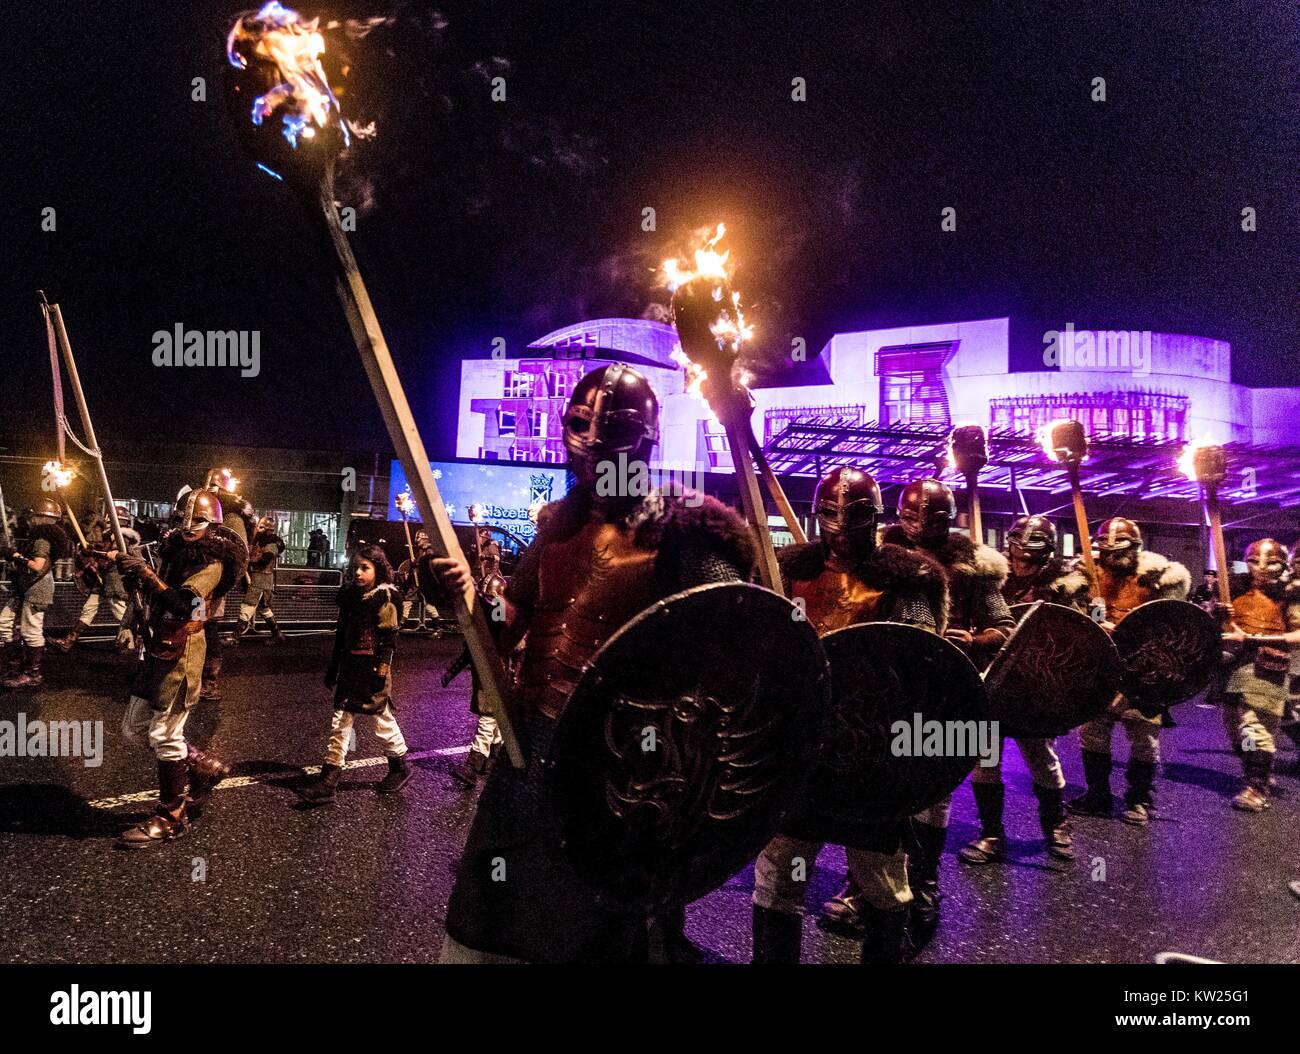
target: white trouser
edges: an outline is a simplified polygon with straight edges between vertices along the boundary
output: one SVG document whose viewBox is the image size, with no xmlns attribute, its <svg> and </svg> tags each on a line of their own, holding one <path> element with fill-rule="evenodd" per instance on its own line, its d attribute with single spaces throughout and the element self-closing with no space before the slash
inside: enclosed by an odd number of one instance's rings
<svg viewBox="0 0 1300 1054">
<path fill-rule="evenodd" d="M 152 709 L 148 700 L 137 696 L 131 696 L 123 718 L 122 729 L 123 736 L 134 745 L 151 748 L 159 761 L 183 761 L 188 755 L 188 745 L 184 737 L 184 729 L 189 711 L 184 707 L 185 695 L 178 695 L 176 703 L 167 710 L 159 712 Z"/>
<path fill-rule="evenodd" d="M 373 716 L 375 734 L 384 746 L 384 755 L 391 758 L 399 757 L 407 753 L 407 745 L 390 706 L 385 706 L 384 710 L 374 715 L 358 715 L 346 710 L 335 710 L 325 760 L 327 764 L 342 766 L 346 757 L 349 741 L 355 718 Z"/>
<path fill-rule="evenodd" d="M 102 593 L 94 592 L 87 596 L 79 617 L 79 621 L 87 625 L 92 624 L 99 610 Z M 120 627 L 126 612 L 127 604 L 126 598 L 109 598 L 110 611 Z"/>
<path fill-rule="evenodd" d="M 756 859 L 753 903 L 757 906 L 793 915 L 805 915 L 807 894 L 817 857 L 824 843 L 776 835 Z M 901 847 L 892 854 L 846 847 L 849 874 L 871 906 L 884 911 L 902 911 L 913 899 L 907 876 L 905 854 Z"/>
<path fill-rule="evenodd" d="M 502 735 L 494 718 L 489 715 L 481 715 L 478 719 L 476 731 L 470 747 L 471 754 L 476 752 L 485 756 L 490 755 L 492 747 L 502 742 Z"/>
<path fill-rule="evenodd" d="M 1054 748 L 1054 740 L 1050 738 L 1030 737 L 1013 737 L 1034 785 L 1061 790 L 1066 785 L 1058 754 Z M 973 783 L 999 784 L 1003 782 L 1001 773 L 1004 750 L 999 748 L 997 765 L 991 766 L 976 765 L 972 772 L 971 779 Z M 1001 744 L 1006 743 L 1005 736 Z"/>
<path fill-rule="evenodd" d="M 19 597 L 11 596 L 0 610 L 0 644 L 10 644 L 16 620 L 18 622 L 21 638 L 24 644 L 34 648 L 43 647 L 45 643 L 43 628 L 45 616 L 45 610 L 36 611 L 25 599 L 21 603 L 21 611 Z"/>
</svg>

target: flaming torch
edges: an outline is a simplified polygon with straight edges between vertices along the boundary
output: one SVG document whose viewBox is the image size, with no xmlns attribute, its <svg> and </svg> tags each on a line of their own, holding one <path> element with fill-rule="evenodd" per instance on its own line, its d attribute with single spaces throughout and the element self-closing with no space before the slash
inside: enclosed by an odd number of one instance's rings
<svg viewBox="0 0 1300 1054">
<path fill-rule="evenodd" d="M 687 364 L 688 382 L 698 385 L 712 412 L 725 429 L 738 482 L 743 510 L 751 525 L 758 548 L 760 580 L 764 586 L 780 594 L 782 586 L 752 453 L 756 443 L 749 420 L 753 404 L 746 386 L 747 376 L 739 362 L 742 343 L 753 334 L 740 309 L 740 294 L 731 287 L 730 251 L 720 252 L 716 247 L 725 234 L 725 225 L 719 224 L 701 248 L 694 250 L 694 268 L 670 259 L 662 266 L 666 283 L 673 293 L 672 311 Z"/>
<path fill-rule="evenodd" d="M 1202 489 L 1204 508 L 1209 525 L 1219 589 L 1220 601 L 1225 607 L 1232 605 L 1218 488 L 1227 475 L 1227 463 L 1224 449 L 1206 440 L 1196 440 L 1185 447 L 1178 461 L 1178 467 L 1188 478 L 1199 483 Z"/>
<path fill-rule="evenodd" d="M 983 542 L 980 500 L 977 481 L 978 473 L 988 463 L 987 440 L 985 430 L 977 424 L 955 426 L 948 438 L 947 462 L 949 466 L 961 472 L 966 480 L 969 528 L 972 541 L 979 545 Z"/>
<path fill-rule="evenodd" d="M 408 487 L 397 496 L 396 505 L 401 513 L 413 580 L 418 590 L 420 588 L 417 559 L 413 544 L 409 523 L 409 516 L 416 511 L 416 504 Z"/>
<path fill-rule="evenodd" d="M 1080 480 L 1079 465 L 1087 458 L 1088 444 L 1082 424 L 1075 420 L 1068 419 L 1049 423 L 1040 430 L 1039 439 L 1043 449 L 1051 459 L 1065 466 L 1070 484 L 1082 557 L 1090 583 L 1096 585 L 1097 575 L 1092 550 L 1092 544 Z"/>
<path fill-rule="evenodd" d="M 336 290 L 370 384 L 437 557 L 464 558 L 381 328 L 337 213 L 334 198 L 334 163 L 356 133 L 343 116 L 322 64 L 326 44 L 315 19 L 309 21 L 275 1 L 237 17 L 226 39 L 228 97 L 237 130 L 258 167 L 290 187 L 305 204 L 324 254 L 335 270 Z M 481 697 L 498 721 L 508 755 L 515 767 L 523 767 L 524 759 L 507 706 L 505 672 L 491 636 L 482 602 L 471 585 L 454 600 L 455 613 L 480 681 Z"/>
</svg>

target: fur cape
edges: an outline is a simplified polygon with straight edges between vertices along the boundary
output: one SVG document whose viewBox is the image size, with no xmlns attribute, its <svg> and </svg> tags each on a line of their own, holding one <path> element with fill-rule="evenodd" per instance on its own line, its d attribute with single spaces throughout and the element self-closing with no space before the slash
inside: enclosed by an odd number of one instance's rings
<svg viewBox="0 0 1300 1054">
<path fill-rule="evenodd" d="M 948 592 L 943 569 L 929 554 L 890 543 L 877 545 L 873 552 L 854 567 L 853 574 L 871 589 L 879 590 L 884 594 L 882 606 L 887 615 L 895 608 L 901 593 L 911 590 L 924 596 L 936 618 L 937 627 L 942 634 L 947 622 Z M 777 551 L 777 559 L 787 590 L 792 582 L 815 580 L 826 568 L 826 554 L 820 541 L 786 546 Z"/>
<path fill-rule="evenodd" d="M 1191 586 L 1191 577 L 1187 568 L 1179 562 L 1170 560 L 1161 554 L 1145 549 L 1139 553 L 1136 574 L 1139 585 L 1153 593 L 1153 599 L 1187 599 Z"/>
<path fill-rule="evenodd" d="M 202 537 L 194 542 L 187 542 L 178 528 L 165 536 L 159 550 L 159 559 L 163 580 L 174 588 L 181 586 L 184 581 L 214 559 L 222 564 L 222 575 L 209 600 L 216 601 L 223 597 L 246 570 L 248 554 L 247 547 L 237 534 L 223 525 L 212 524 L 204 532 Z"/>
<path fill-rule="evenodd" d="M 955 531 L 950 533 L 938 549 L 926 552 L 944 567 L 953 579 L 987 579 L 1000 588 L 1009 575 L 1009 564 L 1004 556 L 987 545 L 974 543 L 967 534 Z M 885 531 L 882 539 L 885 543 L 897 545 L 916 551 L 915 547 L 900 525 L 893 525 Z"/>
<path fill-rule="evenodd" d="M 18 548 L 30 551 L 32 543 L 38 540 L 46 540 L 50 546 L 50 560 L 65 559 L 72 555 L 73 549 L 72 541 L 60 522 L 29 525 L 25 544 L 20 540 Z"/>
<path fill-rule="evenodd" d="M 263 531 L 256 534 L 249 546 L 250 554 L 248 569 L 251 573 L 272 571 L 274 563 L 285 550 L 286 546 L 282 538 L 273 531 Z M 264 551 L 264 547 L 273 544 L 278 546 L 278 552 L 274 555 L 269 554 Z"/>
<path fill-rule="evenodd" d="M 1046 599 L 1050 602 L 1086 611 L 1088 607 L 1089 593 L 1089 583 L 1086 574 L 1076 561 L 1054 556 L 1043 567 L 1039 574 L 1027 583 L 1014 577 L 1008 577 L 1003 591 L 1009 603 L 1025 602 L 1018 596 L 1014 598 L 1008 594 L 1012 591 L 1030 587 L 1038 594 L 1037 598 Z"/>
</svg>

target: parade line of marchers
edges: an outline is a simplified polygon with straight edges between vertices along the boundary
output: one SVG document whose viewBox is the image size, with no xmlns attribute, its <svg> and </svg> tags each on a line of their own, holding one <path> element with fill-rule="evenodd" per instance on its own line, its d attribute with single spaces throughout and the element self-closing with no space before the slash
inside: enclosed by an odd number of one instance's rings
<svg viewBox="0 0 1300 1054">
<path fill-rule="evenodd" d="M 1116 515 L 1090 531 L 1078 478 L 1088 445 L 1079 421 L 1054 422 L 1041 438 L 1070 483 L 1082 544 L 1078 560 L 1066 558 L 1051 519 L 1026 514 L 1011 527 L 1006 556 L 984 544 L 977 478 L 988 457 L 983 429 L 959 426 L 949 438 L 950 463 L 968 479 L 965 531 L 950 487 L 929 476 L 906 484 L 888 524 L 880 487 L 862 465 L 837 464 L 816 485 L 809 542 L 754 438 L 744 354 L 749 335 L 718 228 L 688 263 L 665 268 L 682 355 L 728 437 L 743 513 L 678 484 L 630 492 L 606 482 L 650 461 L 659 437 L 659 399 L 645 375 L 623 363 L 592 370 L 574 386 L 561 423 L 572 489 L 536 512 L 536 535 L 507 582 L 492 544 L 480 543 L 468 559 L 456 537 L 333 202 L 333 161 L 351 139 L 319 62 L 323 45 L 314 25 L 275 3 L 237 21 L 228 40 L 233 105 L 248 149 L 312 214 L 364 366 L 428 534 L 408 535 L 408 559 L 394 570 L 382 547 L 362 544 L 348 555 L 331 658 L 321 675 L 333 693 L 333 719 L 318 775 L 300 793 L 307 806 L 333 803 L 358 719 L 372 724 L 388 763 L 379 791 L 398 795 L 413 777 L 392 679 L 400 629 L 413 596 L 457 618 L 469 668 L 479 728 L 459 777 L 484 784 L 449 898 L 442 963 L 627 963 L 689 960 L 695 952 L 683 934 L 685 906 L 753 866 L 753 961 L 799 963 L 813 861 L 827 843 L 845 848 L 849 880 L 822 911 L 828 924 L 859 939 L 862 963 L 897 964 L 915 957 L 941 925 L 940 871 L 954 792 L 970 777 L 981 830 L 958 854 L 971 867 L 1005 858 L 1002 737 L 1014 738 L 1031 775 L 1044 853 L 1072 860 L 1071 810 L 1146 826 L 1154 815 L 1161 732 L 1170 709 L 1214 686 L 1243 766 L 1236 808 L 1256 814 L 1269 806 L 1271 765 L 1287 708 L 1289 652 L 1300 644 L 1300 556 L 1265 538 L 1247 547 L 1248 580 L 1191 604 L 1187 568 L 1147 548 L 1139 524 Z M 157 853 L 201 822 L 231 765 L 186 738 L 187 721 L 201 701 L 220 699 L 222 647 L 239 646 L 260 617 L 277 643 L 273 572 L 286 546 L 225 470 L 180 487 L 169 528 L 155 549 L 132 541 L 127 510 L 116 509 L 97 537 L 85 537 L 65 503 L 48 497 L 27 510 L 17 539 L 4 538 L 12 585 L 0 618 L 6 688 L 39 690 L 54 563 L 75 548 L 99 575 L 78 628 L 49 645 L 69 652 L 102 598 L 120 619 L 120 644 L 137 655 L 120 733 L 157 762 L 158 800 L 152 815 L 120 836 L 122 850 Z M 1056 739 L 1079 728 L 1087 791 L 1067 807 Z M 1212 498 L 1226 471 L 1221 448 L 1189 450 L 1190 469 Z M 246 580 L 237 631 L 225 641 L 218 630 L 228 592 Z M 1117 730 L 1128 745 L 1123 798 L 1112 797 L 1112 744 Z M 767 522 L 768 497 L 796 540 L 777 551 Z M 60 320 L 59 333 L 94 457 L 99 457 Z M 1225 567 L 1217 507 L 1209 510 L 1220 567 Z M 49 492 L 67 485 L 56 463 Z"/>
</svg>

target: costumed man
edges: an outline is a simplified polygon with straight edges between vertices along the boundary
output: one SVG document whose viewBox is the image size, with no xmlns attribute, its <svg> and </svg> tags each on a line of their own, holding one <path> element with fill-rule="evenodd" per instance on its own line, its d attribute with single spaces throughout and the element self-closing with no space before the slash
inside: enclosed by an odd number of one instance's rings
<svg viewBox="0 0 1300 1054">
<path fill-rule="evenodd" d="M 0 688 L 34 688 L 43 685 L 42 660 L 45 645 L 44 622 L 46 612 L 54 602 L 55 589 L 53 573 L 54 562 L 67 556 L 70 550 L 69 540 L 60 523 L 62 512 L 59 504 L 49 499 L 42 499 L 26 514 L 26 536 L 17 547 L 4 554 L 11 567 L 9 596 L 0 611 L 0 646 L 3 650 L 3 660 L 0 664 Z M 16 630 L 21 642 L 14 640 Z"/>
<path fill-rule="evenodd" d="M 1242 760 L 1245 784 L 1231 804 L 1240 811 L 1261 812 L 1269 807 L 1269 785 L 1278 735 L 1288 702 L 1287 685 L 1291 649 L 1300 644 L 1300 604 L 1288 604 L 1284 579 L 1288 563 L 1286 548 L 1272 538 L 1252 542 L 1245 553 L 1250 575 L 1250 589 L 1232 600 L 1232 623 L 1223 640 L 1244 645 L 1232 661 L 1224 688 L 1224 702 L 1234 735 L 1234 745 Z"/>
<path fill-rule="evenodd" d="M 249 548 L 255 534 L 257 521 L 251 503 L 237 491 L 240 482 L 228 468 L 212 468 L 206 475 L 204 487 L 216 495 L 223 513 L 223 524 Z M 224 641 L 219 627 L 225 613 L 225 595 L 217 601 L 204 628 L 206 643 L 206 656 L 202 677 L 201 700 L 218 701 L 222 698 L 220 688 L 220 674 L 222 666 Z M 175 504 L 180 507 L 190 488 L 183 488 Z M 238 638 L 230 635 L 227 642 L 236 646 Z"/>
<path fill-rule="evenodd" d="M 405 626 L 417 604 L 422 605 L 423 609 L 417 622 L 417 629 L 425 628 L 428 611 L 433 610 L 432 606 L 426 601 L 421 592 L 422 579 L 425 573 L 420 569 L 422 564 L 428 560 L 432 551 L 429 537 L 423 529 L 414 534 L 413 545 L 415 552 L 415 562 L 409 557 L 401 563 L 396 574 L 396 583 L 401 595 L 401 611 L 402 625 Z"/>
<path fill-rule="evenodd" d="M 76 625 L 63 637 L 49 638 L 46 644 L 62 654 L 71 651 L 80 636 L 92 625 L 101 605 L 101 600 L 106 601 L 118 627 L 118 644 L 129 647 L 131 636 L 127 621 L 129 595 L 114 559 L 115 538 L 108 524 L 97 517 L 87 529 L 87 541 L 97 550 L 84 554 L 85 567 L 79 576 L 89 590 Z M 134 529 L 132 516 L 124 506 L 117 506 L 114 512 L 129 552 L 140 546 L 140 536 Z"/>
<path fill-rule="evenodd" d="M 753 539 L 748 525 L 732 510 L 709 498 L 686 490 L 644 492 L 638 485 L 597 487 L 597 479 L 646 479 L 645 473 L 627 472 L 628 465 L 646 464 L 658 436 L 658 400 L 646 377 L 624 364 L 614 364 L 587 374 L 575 387 L 562 421 L 569 466 L 577 481 L 565 497 L 541 510 L 537 535 L 511 579 L 505 595 L 506 623 L 498 646 L 505 656 L 526 633 L 516 696 L 527 766 L 495 765 L 481 795 L 449 903 L 441 961 L 616 962 L 646 958 L 648 920 L 615 910 L 580 878 L 558 845 L 559 836 L 542 791 L 552 736 L 585 664 L 622 626 L 656 601 L 699 584 L 747 579 L 753 563 Z M 445 589 L 465 592 L 473 585 L 470 568 L 464 560 L 440 559 L 432 562 Z M 497 881 L 504 866 L 509 881 Z"/>
<path fill-rule="evenodd" d="M 1288 698 L 1287 709 L 1280 726 L 1282 731 L 1295 743 L 1297 751 L 1300 751 L 1300 648 L 1292 648 L 1290 655 Z M 1300 541 L 1291 550 L 1290 563 L 1290 572 L 1284 599 L 1288 609 L 1288 618 L 1295 617 L 1300 618 Z"/>
<path fill-rule="evenodd" d="M 480 778 L 484 776 L 502 743 L 502 738 L 496 719 L 482 703 L 477 675 L 471 668 L 472 680 L 471 710 L 477 717 L 476 729 L 465 761 L 451 769 L 452 776 L 465 786 L 474 787 Z M 483 573 L 476 586 L 490 613 L 505 611 L 498 606 L 505 596 L 507 584 L 499 569 L 499 557 L 492 551 L 479 557 Z M 469 650 L 465 649 L 448 670 L 442 684 L 445 688 L 457 674 L 470 665 Z M 497 620 L 490 618 L 490 625 L 502 624 Z"/>
<path fill-rule="evenodd" d="M 214 491 L 190 491 L 180 509 L 180 524 L 165 537 L 160 548 L 160 570 L 156 574 L 140 556 L 124 554 L 117 557 L 122 573 L 132 576 L 149 596 L 151 633 L 144 661 L 134 680 L 121 729 L 126 739 L 155 753 L 159 775 L 159 799 L 154 816 L 124 833 L 117 843 L 123 849 L 142 849 L 183 836 L 215 787 L 229 773 L 229 765 L 203 753 L 184 739 L 184 728 L 191 709 L 198 703 L 206 646 L 204 624 L 246 566 L 247 549 L 235 533 L 223 525 L 222 509 Z"/>
<path fill-rule="evenodd" d="M 785 546 L 777 554 L 788 595 L 801 607 L 819 636 L 860 623 L 878 621 L 900 622 L 942 632 L 947 602 L 944 571 L 929 555 L 893 544 L 877 544 L 877 523 L 883 509 L 879 487 L 871 476 L 857 467 L 837 467 L 819 482 L 813 499 L 821 539 L 807 544 Z M 756 862 L 753 901 L 753 962 L 758 963 L 798 963 L 807 888 L 812 866 L 826 841 L 845 845 L 850 875 L 858 891 L 858 914 L 866 927 L 861 956 L 863 963 L 898 963 L 904 958 L 910 893 L 904 848 L 907 820 L 853 824 L 822 814 L 808 803 L 786 819 L 781 832 L 764 849 Z"/>
<path fill-rule="evenodd" d="M 909 483 L 902 491 L 896 507 L 900 523 L 885 530 L 882 541 L 931 555 L 944 568 L 949 594 L 949 608 L 944 637 L 965 652 L 978 669 L 984 669 L 1008 639 L 1016 623 L 1000 590 L 1010 571 L 1005 558 L 993 548 L 973 542 L 967 533 L 953 530 L 958 515 L 954 492 L 939 480 L 928 478 Z M 909 938 L 916 949 L 925 947 L 938 924 L 940 907 L 939 870 L 946 839 L 951 807 L 951 795 L 912 818 L 909 831 L 908 874 L 913 895 L 909 923 Z M 823 919 L 831 928 L 860 929 L 857 891 L 849 887 L 823 907 Z"/>
<path fill-rule="evenodd" d="M 275 531 L 271 517 L 264 516 L 259 519 L 249 547 L 249 560 L 247 576 L 247 589 L 240 603 L 238 637 L 242 638 L 251 634 L 257 615 L 261 616 L 270 631 L 269 645 L 281 644 L 285 639 L 278 626 L 271 605 L 274 595 L 276 566 L 286 544 Z"/>
<path fill-rule="evenodd" d="M 1001 590 L 1009 606 L 1044 601 L 1087 612 L 1089 608 L 1088 576 L 1075 565 L 1057 555 L 1058 541 L 1055 525 L 1047 517 L 1032 515 L 1019 517 L 1008 532 L 1009 575 Z M 1017 736 L 1014 740 L 1031 777 L 1047 853 L 1061 860 L 1073 859 L 1072 839 L 1062 795 L 1066 782 L 1052 738 Z M 959 859 L 974 866 L 1002 860 L 1006 833 L 1003 825 L 1005 790 L 1001 772 L 1004 753 L 999 749 L 997 765 L 975 767 L 970 780 L 982 829 L 978 837 L 958 851 Z"/>
<path fill-rule="evenodd" d="M 1114 807 L 1110 786 L 1111 744 L 1116 723 L 1121 724 L 1130 746 L 1123 820 L 1133 826 L 1145 826 L 1154 808 L 1154 777 L 1159 758 L 1160 715 L 1146 717 L 1135 708 L 1125 707 L 1122 698 L 1110 711 L 1080 727 L 1079 732 L 1087 792 L 1069 802 L 1071 810 L 1084 815 L 1110 816 Z M 1190 588 L 1190 574 L 1183 565 L 1145 548 L 1141 530 L 1135 522 L 1123 517 L 1112 517 L 1100 523 L 1094 540 L 1097 551 L 1097 594 L 1106 606 L 1106 621 L 1100 623 L 1109 633 L 1140 604 L 1159 599 L 1186 599 Z"/>
</svg>

